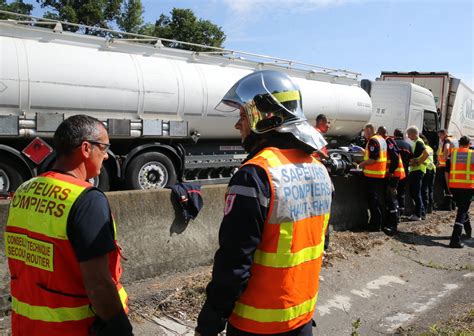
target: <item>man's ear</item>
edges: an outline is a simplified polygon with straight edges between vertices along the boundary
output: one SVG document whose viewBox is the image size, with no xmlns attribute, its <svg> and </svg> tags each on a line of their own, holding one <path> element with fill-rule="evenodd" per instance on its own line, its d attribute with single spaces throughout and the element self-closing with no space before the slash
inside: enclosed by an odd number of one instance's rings
<svg viewBox="0 0 474 336">
<path fill-rule="evenodd" d="M 83 141 L 81 145 L 81 153 L 83 158 L 89 158 L 91 154 L 92 148 L 92 144 L 86 141 Z"/>
</svg>

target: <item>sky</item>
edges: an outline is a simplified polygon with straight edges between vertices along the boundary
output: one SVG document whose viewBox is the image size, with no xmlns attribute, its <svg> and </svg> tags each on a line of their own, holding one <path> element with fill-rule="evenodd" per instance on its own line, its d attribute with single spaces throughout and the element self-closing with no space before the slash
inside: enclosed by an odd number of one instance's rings
<svg viewBox="0 0 474 336">
<path fill-rule="evenodd" d="M 474 1 L 469 0 L 269 0 L 143 0 L 145 22 L 154 22 L 163 13 L 169 15 L 173 8 L 191 8 L 198 18 L 209 20 L 222 28 L 226 35 L 225 48 L 272 56 L 332 68 L 345 69 L 361 73 L 361 78 L 374 79 L 379 76 L 381 71 L 447 71 L 474 89 Z M 27 1 L 38 7 L 37 1 Z"/>
</svg>

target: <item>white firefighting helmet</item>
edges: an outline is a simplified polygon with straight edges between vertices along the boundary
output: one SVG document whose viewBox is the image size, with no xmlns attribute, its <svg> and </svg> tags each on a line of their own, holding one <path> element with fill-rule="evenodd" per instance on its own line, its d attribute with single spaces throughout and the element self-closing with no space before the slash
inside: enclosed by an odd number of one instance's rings
<svg viewBox="0 0 474 336">
<path fill-rule="evenodd" d="M 302 97 L 299 89 L 288 75 L 278 71 L 270 70 L 257 71 L 246 76 L 239 80 L 225 95 L 221 101 L 216 107 L 216 110 L 227 113 L 232 113 L 243 108 L 247 116 L 250 125 L 251 131 L 257 134 L 261 134 L 273 130 L 283 133 L 291 133 L 300 141 L 318 150 L 327 144 L 321 134 L 314 129 L 307 121 L 302 108 Z"/>
</svg>

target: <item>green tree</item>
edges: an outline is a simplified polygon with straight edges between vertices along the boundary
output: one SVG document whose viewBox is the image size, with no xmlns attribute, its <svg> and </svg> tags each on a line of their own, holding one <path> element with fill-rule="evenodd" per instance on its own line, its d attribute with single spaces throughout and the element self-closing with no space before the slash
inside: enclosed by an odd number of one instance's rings
<svg viewBox="0 0 474 336">
<path fill-rule="evenodd" d="M 155 23 L 154 27 L 150 24 L 146 24 L 142 26 L 139 32 L 143 34 L 151 35 L 163 38 L 176 40 L 216 47 L 222 47 L 226 37 L 221 27 L 214 24 L 208 20 L 198 19 L 196 17 L 191 9 L 184 9 L 172 8 L 171 17 L 161 14 L 159 18 Z M 178 44 L 172 44 L 168 46 L 189 50 L 200 51 L 206 48 L 195 47 Z"/>
<path fill-rule="evenodd" d="M 128 32 L 136 33 L 140 30 L 140 26 L 143 24 L 143 20 L 142 16 L 144 11 L 143 6 L 141 0 L 125 0 L 124 4 L 122 5 L 122 9 L 120 14 L 117 19 L 117 24 L 123 31 Z"/>
<path fill-rule="evenodd" d="M 59 20 L 74 23 L 104 28 L 110 28 L 110 24 L 120 16 L 123 0 L 35 0 L 40 3 L 42 8 L 52 9 L 54 11 L 48 11 L 44 16 L 51 19 Z M 97 31 L 90 29 L 85 29 L 84 33 L 98 35 Z M 65 28 L 72 31 L 80 30 L 78 28 L 70 27 Z"/>
<path fill-rule="evenodd" d="M 0 0 L 0 10 L 8 11 L 23 14 L 30 15 L 32 10 L 33 10 L 33 5 L 29 4 L 25 4 L 23 0 L 16 0 L 9 3 L 8 4 L 6 0 Z M 0 19 L 4 19 L 8 16 L 0 14 Z"/>
</svg>

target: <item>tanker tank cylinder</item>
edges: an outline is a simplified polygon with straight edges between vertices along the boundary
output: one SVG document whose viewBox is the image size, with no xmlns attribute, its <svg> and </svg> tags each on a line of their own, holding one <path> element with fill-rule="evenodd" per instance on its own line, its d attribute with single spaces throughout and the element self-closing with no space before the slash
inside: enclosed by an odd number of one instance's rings
<svg viewBox="0 0 474 336">
<path fill-rule="evenodd" d="M 163 136 L 169 136 L 169 127 L 170 129 L 169 123 L 168 121 L 164 121 L 162 124 L 162 128 Z"/>
<path fill-rule="evenodd" d="M 18 135 L 24 137 L 32 137 L 36 136 L 36 122 L 35 120 L 27 119 L 21 119 L 18 121 L 19 131 Z"/>
<path fill-rule="evenodd" d="M 140 121 L 131 121 L 130 125 L 130 129 L 133 130 L 141 130 L 142 128 L 142 122 Z"/>
<path fill-rule="evenodd" d="M 31 129 L 35 129 L 36 127 L 36 121 L 32 119 L 21 119 L 17 122 L 19 122 L 19 126 L 20 128 Z"/>
<path fill-rule="evenodd" d="M 141 137 L 142 133 L 142 123 L 140 119 L 140 121 L 132 120 L 130 123 L 130 136 L 133 137 Z"/>
</svg>

